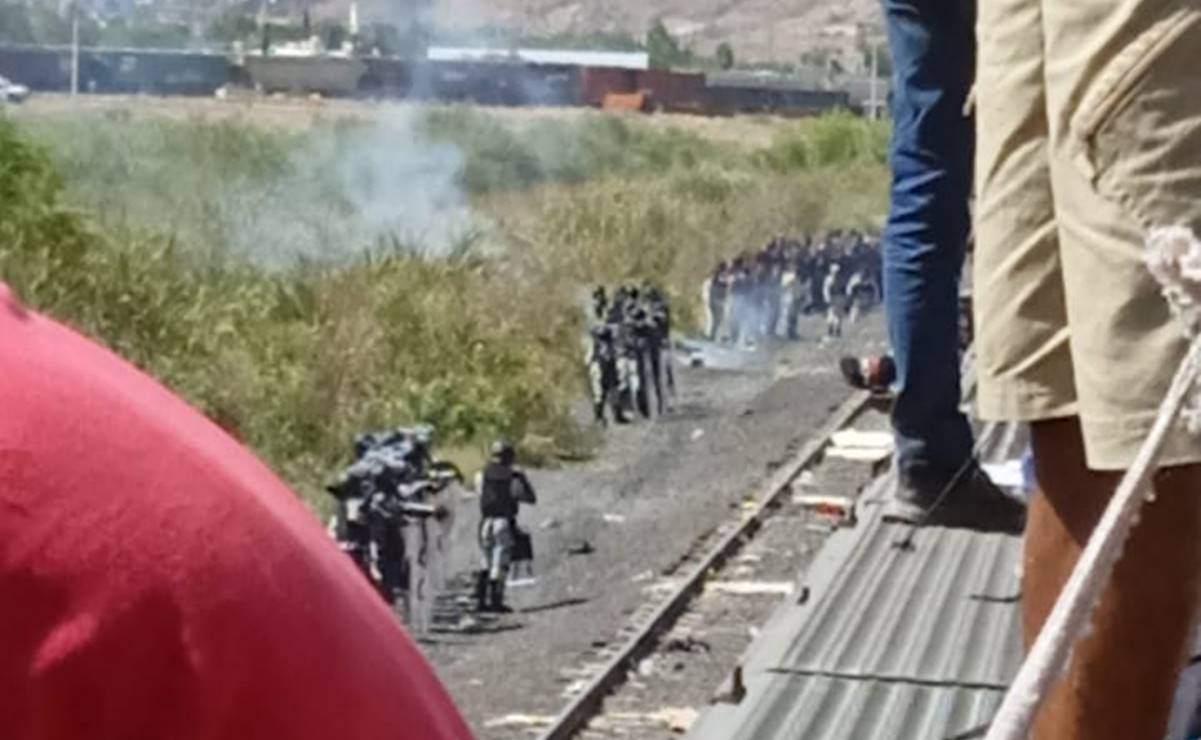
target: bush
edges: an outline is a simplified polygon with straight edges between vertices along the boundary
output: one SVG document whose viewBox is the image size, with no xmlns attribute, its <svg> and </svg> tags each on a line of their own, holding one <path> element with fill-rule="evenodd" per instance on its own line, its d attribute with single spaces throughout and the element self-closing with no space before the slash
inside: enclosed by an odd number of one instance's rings
<svg viewBox="0 0 1201 740">
<path fill-rule="evenodd" d="M 771 145 L 754 156 L 759 165 L 780 173 L 795 172 L 814 168 L 850 165 L 884 165 L 887 160 L 888 127 L 884 123 L 854 116 L 848 113 L 834 113 L 792 124 L 776 135 Z"/>
</svg>

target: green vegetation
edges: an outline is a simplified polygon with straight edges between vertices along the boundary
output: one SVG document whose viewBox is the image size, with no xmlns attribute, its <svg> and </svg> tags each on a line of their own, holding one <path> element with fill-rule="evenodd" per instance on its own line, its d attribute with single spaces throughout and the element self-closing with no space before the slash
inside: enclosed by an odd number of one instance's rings
<svg viewBox="0 0 1201 740">
<path fill-rule="evenodd" d="M 671 68 L 690 67 L 695 65 L 696 59 L 692 51 L 682 45 L 670 33 L 662 21 L 656 21 L 648 31 L 646 41 L 646 46 L 650 56 L 651 67 Z"/>
<path fill-rule="evenodd" d="M 251 125 L 122 116 L 0 119 L 0 276 L 30 303 L 79 327 L 169 384 L 261 453 L 316 505 L 324 505 L 317 486 L 344 455 L 352 433 L 371 426 L 421 421 L 435 424 L 444 442 L 469 448 L 499 432 L 525 441 L 527 451 L 560 456 L 587 453 L 588 435 L 571 421 L 584 389 L 580 352 L 583 297 L 592 283 L 649 278 L 669 290 L 686 325 L 691 319 L 699 282 L 718 257 L 756 245 L 777 233 L 877 223 L 884 202 L 883 130 L 850 117 L 767 125 L 780 129 L 771 145 L 759 149 L 664 126 L 595 114 L 561 119 L 511 119 L 463 108 L 434 108 L 382 124 L 336 123 L 288 134 Z M 473 224 L 470 232 L 433 248 L 370 220 L 364 192 L 399 211 L 411 206 L 409 191 L 372 190 L 359 181 L 387 170 L 350 168 L 364 151 L 387 169 L 409 161 L 399 142 L 408 140 L 431 187 L 439 180 L 432 166 L 449 166 L 448 185 L 460 187 Z M 282 255 L 280 248 L 305 240 L 325 249 Z"/>
<path fill-rule="evenodd" d="M 723 70 L 731 70 L 735 65 L 735 55 L 732 47 L 729 43 L 723 42 L 715 49 L 715 59 L 719 68 Z"/>
<path fill-rule="evenodd" d="M 756 154 L 758 161 L 767 168 L 782 173 L 811 168 L 829 167 L 847 164 L 884 165 L 886 161 L 888 131 L 883 125 L 848 113 L 834 113 L 814 120 L 804 127 L 781 130 L 770 145 Z"/>
</svg>

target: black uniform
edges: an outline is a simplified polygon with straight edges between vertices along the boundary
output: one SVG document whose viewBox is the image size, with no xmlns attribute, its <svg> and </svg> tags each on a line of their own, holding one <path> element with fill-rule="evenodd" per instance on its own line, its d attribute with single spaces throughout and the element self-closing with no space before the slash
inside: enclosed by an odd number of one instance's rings
<svg viewBox="0 0 1201 740">
<path fill-rule="evenodd" d="M 478 488 L 481 517 L 479 536 L 483 567 L 477 593 L 481 607 L 504 612 L 504 591 L 518 531 L 517 520 L 520 503 L 536 504 L 536 496 L 527 476 L 510 463 L 493 459 L 478 476 Z"/>
<path fill-rule="evenodd" d="M 588 362 L 589 377 L 594 403 L 594 412 L 596 420 L 602 424 L 606 422 L 605 409 L 609 405 L 612 409 L 615 421 L 622 423 L 627 422 L 620 402 L 619 389 L 618 353 L 614 328 L 608 324 L 598 324 L 591 329 Z"/>
</svg>

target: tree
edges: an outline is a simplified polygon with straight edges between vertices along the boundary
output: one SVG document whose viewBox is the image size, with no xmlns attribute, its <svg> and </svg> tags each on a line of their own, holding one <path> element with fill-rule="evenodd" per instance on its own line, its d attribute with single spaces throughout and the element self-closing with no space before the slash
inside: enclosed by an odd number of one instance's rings
<svg viewBox="0 0 1201 740">
<path fill-rule="evenodd" d="M 660 68 L 667 68 L 692 65 L 694 61 L 694 56 L 690 50 L 683 48 L 667 29 L 660 19 L 653 24 L 647 35 L 646 44 L 650 59 L 650 66 Z"/>
<path fill-rule="evenodd" d="M 733 68 L 735 64 L 735 57 L 734 52 L 730 44 L 726 42 L 722 42 L 716 49 L 715 55 L 718 66 L 723 70 L 729 70 Z"/>
</svg>

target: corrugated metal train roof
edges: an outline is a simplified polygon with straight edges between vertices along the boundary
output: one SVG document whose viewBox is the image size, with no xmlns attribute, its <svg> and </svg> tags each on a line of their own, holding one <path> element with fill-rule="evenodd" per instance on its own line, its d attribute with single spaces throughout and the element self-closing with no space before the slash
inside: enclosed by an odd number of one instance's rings
<svg viewBox="0 0 1201 740">
<path fill-rule="evenodd" d="M 1003 688 L 1019 665 L 1021 650 L 1018 640 L 1018 538 L 996 534 L 985 535 L 961 530 L 922 529 L 917 532 L 911 549 L 901 549 L 896 543 L 904 529 L 873 518 L 831 589 L 814 609 L 779 662 L 780 669 L 808 673 L 829 673 L 854 677 L 961 684 L 966 686 Z"/>
<path fill-rule="evenodd" d="M 838 740 L 876 740 L 880 738 L 942 738 L 949 740 L 966 740 L 980 736 L 998 707 L 1003 694 L 995 690 L 923 686 L 907 683 L 787 676 L 772 681 L 764 687 L 762 699 L 755 702 L 749 711 L 704 736 L 732 740 L 757 740 L 771 738 Z M 714 728 L 713 717 L 707 714 L 702 720 Z"/>
<path fill-rule="evenodd" d="M 688 737 L 694 740 L 964 740 L 982 735 L 1021 659 L 1018 603 L 1020 539 L 1015 536 L 926 527 L 915 533 L 908 548 L 898 546 L 910 529 L 880 521 L 882 481 L 861 503 L 859 526 L 833 534 L 801 579 L 810 596 L 803 604 L 784 603 L 743 658 L 743 675 L 747 693 L 738 705 L 716 704 L 704 712 Z M 1016 455 L 1022 441 L 1014 426 L 995 426 L 986 431 L 986 459 L 999 460 Z"/>
</svg>

